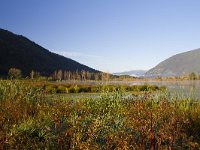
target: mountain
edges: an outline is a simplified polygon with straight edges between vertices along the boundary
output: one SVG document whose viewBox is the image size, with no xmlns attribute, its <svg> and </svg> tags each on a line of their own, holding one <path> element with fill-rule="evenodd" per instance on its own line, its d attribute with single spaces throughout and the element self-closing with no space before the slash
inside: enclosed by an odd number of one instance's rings
<svg viewBox="0 0 200 150">
<path fill-rule="evenodd" d="M 151 77 L 161 76 L 159 77 L 167 76 L 178 76 L 191 73 L 193 73 L 191 72 L 200 73 L 200 49 L 197 49 L 193 50 L 175 55 L 167 59 L 160 63 L 156 66 L 148 71 L 147 72 L 145 75 Z"/>
<path fill-rule="evenodd" d="M 53 53 L 25 37 L 21 35 L 17 35 L 9 31 L 2 29 L 0 29 L 0 75 L 2 76 L 6 76 L 10 68 L 17 68 L 21 70 L 23 75 L 25 76 L 30 74 L 29 73 L 33 70 L 39 72 L 43 75 L 50 75 L 56 70 L 60 70 L 58 69 L 69 71 L 83 70 L 91 72 L 100 72 L 89 67 L 79 63 L 69 58 Z"/>
<path fill-rule="evenodd" d="M 131 70 L 133 71 L 128 71 L 116 73 L 113 73 L 113 75 L 127 75 L 135 77 L 139 77 L 144 76 L 144 74 L 147 72 L 144 70 Z"/>
</svg>

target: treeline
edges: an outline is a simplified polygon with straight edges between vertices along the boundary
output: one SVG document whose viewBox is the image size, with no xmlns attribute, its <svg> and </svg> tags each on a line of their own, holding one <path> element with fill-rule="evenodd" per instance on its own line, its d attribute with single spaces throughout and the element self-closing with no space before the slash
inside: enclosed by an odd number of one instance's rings
<svg viewBox="0 0 200 150">
<path fill-rule="evenodd" d="M 29 76 L 24 77 L 21 70 L 16 68 L 10 68 L 8 72 L 8 74 L 7 78 L 10 79 L 19 79 L 23 78 L 32 79 L 42 80 L 55 81 L 69 80 L 74 81 L 72 80 L 82 81 L 91 80 L 96 81 L 100 81 L 119 80 L 124 80 L 128 81 L 129 80 L 131 81 L 137 79 L 146 79 L 144 78 L 140 78 L 128 76 L 121 76 L 113 75 L 109 73 L 101 72 L 96 72 L 96 73 L 83 70 L 79 71 L 80 70 L 73 71 L 69 71 L 57 70 L 49 76 L 43 76 L 42 73 L 32 70 L 29 75 Z M 200 74 L 198 73 L 193 72 L 191 73 L 180 76 L 166 77 L 158 77 L 154 79 L 158 80 L 200 80 Z"/>
<path fill-rule="evenodd" d="M 200 74 L 192 72 L 192 73 L 189 74 L 188 77 L 190 80 L 200 80 Z"/>
<path fill-rule="evenodd" d="M 198 73 L 193 72 L 183 75 L 179 76 L 167 77 L 158 77 L 155 79 L 162 80 L 200 80 L 200 74 Z"/>
<path fill-rule="evenodd" d="M 52 77 L 54 81 L 55 80 L 94 80 L 98 81 L 103 80 L 109 80 L 110 76 L 110 74 L 108 73 L 102 73 L 104 72 L 96 73 L 90 72 L 82 70 L 83 71 L 78 71 L 78 70 L 74 72 L 69 71 L 65 71 L 59 70 L 57 71 L 55 71 Z"/>
<path fill-rule="evenodd" d="M 80 80 L 78 81 L 90 80 L 101 81 L 101 80 L 105 81 L 109 80 L 112 75 L 108 73 L 100 72 L 96 73 L 82 70 L 80 71 L 78 70 L 74 71 L 70 71 L 56 70 L 52 75 L 47 77 L 48 76 L 42 76 L 41 73 L 33 70 L 30 73 L 30 75 L 24 78 L 37 79 L 52 80 L 56 81 L 57 79 L 58 81 L 65 80 Z M 8 78 L 11 79 L 19 79 L 23 77 L 22 72 L 20 69 L 14 68 L 10 68 L 8 72 Z"/>
</svg>

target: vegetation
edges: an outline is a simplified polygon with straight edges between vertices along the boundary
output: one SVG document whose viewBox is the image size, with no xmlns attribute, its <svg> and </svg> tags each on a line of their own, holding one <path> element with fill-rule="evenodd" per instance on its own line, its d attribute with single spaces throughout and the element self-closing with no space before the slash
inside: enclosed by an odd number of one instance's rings
<svg viewBox="0 0 200 150">
<path fill-rule="evenodd" d="M 90 72 L 94 72 L 96 73 L 100 71 L 98 71 L 81 64 L 75 61 L 60 55 L 51 52 L 42 47 L 23 36 L 14 34 L 6 30 L 0 29 L 0 54 L 1 52 L 0 59 L 0 75 L 6 77 L 9 69 L 12 68 L 17 68 L 21 70 L 24 77 L 29 76 L 29 75 L 32 71 L 33 70 L 40 73 L 42 75 L 48 76 L 53 75 L 54 71 L 57 70 L 70 71 L 74 72 L 77 70 L 79 71 L 84 70 Z"/>
<path fill-rule="evenodd" d="M 11 79 L 20 79 L 21 77 L 21 70 L 19 69 L 14 68 L 10 68 L 8 72 L 8 77 Z"/>
<path fill-rule="evenodd" d="M 43 89 L 48 93 L 54 94 L 55 93 L 99 93 L 106 90 L 106 91 L 113 92 L 117 89 L 118 90 L 122 90 L 125 92 L 136 92 L 147 91 L 151 91 L 166 90 L 166 87 L 162 86 L 161 87 L 154 85 L 150 85 L 146 84 L 142 85 L 135 85 L 131 86 L 125 85 L 98 85 L 100 86 L 94 85 L 88 85 L 66 84 L 68 85 L 62 84 L 56 84 L 50 83 L 52 84 L 47 84 L 43 85 Z"/>
<path fill-rule="evenodd" d="M 108 87 L 102 91 L 99 97 L 73 100 L 69 100 L 59 97 L 50 100 L 46 95 L 44 90 L 34 82 L 20 81 L 13 80 L 9 81 L 0 80 L 0 149 L 92 149 L 180 149 L 200 149 L 200 102 L 189 98 L 169 97 L 168 92 L 152 92 L 152 90 L 144 90 L 138 95 L 131 97 L 126 97 L 123 89 L 114 89 L 110 92 Z"/>
<path fill-rule="evenodd" d="M 189 76 L 189 80 L 200 80 L 200 75 L 196 73 L 193 72 L 188 75 Z"/>
<path fill-rule="evenodd" d="M 163 61 L 153 68 L 146 72 L 147 77 L 148 76 L 154 77 L 161 76 L 159 77 L 176 76 L 181 76 L 185 74 L 191 73 L 193 72 L 200 73 L 200 67 L 199 69 L 200 59 L 200 49 L 196 49 L 190 51 L 178 54 L 175 55 Z"/>
</svg>

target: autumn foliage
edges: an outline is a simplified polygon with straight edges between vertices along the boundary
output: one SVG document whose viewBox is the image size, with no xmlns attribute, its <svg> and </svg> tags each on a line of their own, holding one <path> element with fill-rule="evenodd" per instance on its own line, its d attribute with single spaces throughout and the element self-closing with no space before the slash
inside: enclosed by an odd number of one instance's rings
<svg viewBox="0 0 200 150">
<path fill-rule="evenodd" d="M 144 91 L 137 95 L 129 97 L 122 91 L 117 89 L 112 91 L 106 90 L 102 91 L 97 98 L 86 98 L 74 100 L 69 100 L 59 97 L 50 100 L 45 91 L 41 88 L 35 87 L 33 82 L 16 81 L 0 81 L 0 149 L 92 149 L 140 149 L 196 149 L 200 148 L 200 135 L 200 102 L 189 98 L 185 99 L 182 98 L 169 96 L 167 92 L 160 92 Z"/>
</svg>

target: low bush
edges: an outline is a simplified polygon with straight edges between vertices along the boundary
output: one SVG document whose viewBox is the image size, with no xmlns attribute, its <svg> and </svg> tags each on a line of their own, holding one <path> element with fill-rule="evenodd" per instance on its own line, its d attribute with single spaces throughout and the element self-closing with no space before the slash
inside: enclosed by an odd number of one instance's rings
<svg viewBox="0 0 200 150">
<path fill-rule="evenodd" d="M 59 85 L 56 89 L 56 93 L 66 93 L 67 91 L 65 86 L 61 86 Z"/>
<path fill-rule="evenodd" d="M 135 86 L 119 85 L 121 86 L 115 85 L 117 86 L 111 85 L 97 86 L 91 85 L 93 86 L 87 85 L 58 85 L 51 84 L 47 85 L 44 85 L 44 88 L 47 93 L 52 93 L 50 94 L 59 93 L 98 93 L 102 91 L 113 92 L 119 90 L 128 92 L 132 92 L 149 91 L 166 90 L 166 88 L 165 87 L 161 87 L 154 85 L 146 85 L 148 84 L 142 85 L 133 85 Z"/>
<path fill-rule="evenodd" d="M 45 89 L 46 92 L 53 94 L 57 92 L 57 87 L 54 85 L 46 85 L 44 89 Z"/>
</svg>

